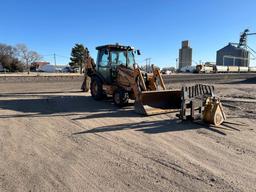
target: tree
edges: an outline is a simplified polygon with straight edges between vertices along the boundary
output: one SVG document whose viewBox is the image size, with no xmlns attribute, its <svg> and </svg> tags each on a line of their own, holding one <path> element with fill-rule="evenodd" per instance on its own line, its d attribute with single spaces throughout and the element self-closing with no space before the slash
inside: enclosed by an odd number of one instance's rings
<svg viewBox="0 0 256 192">
<path fill-rule="evenodd" d="M 28 74 L 30 71 L 30 67 L 28 67 L 32 64 L 31 63 L 38 61 L 43 58 L 37 53 L 37 52 L 29 50 L 27 46 L 23 44 L 18 44 L 17 46 L 16 44 L 17 54 L 20 60 L 26 67 Z"/>
<path fill-rule="evenodd" d="M 76 68 L 74 67 L 79 67 L 80 69 L 80 73 L 82 73 L 82 70 L 83 66 L 88 58 L 90 57 L 89 54 L 89 53 L 88 49 L 81 44 L 74 44 L 76 45 L 72 48 L 70 60 L 71 60 L 69 64 L 71 67 Z"/>
<path fill-rule="evenodd" d="M 8 56 L 12 57 L 16 57 L 16 55 L 17 51 L 15 47 L 9 45 L 3 44 L 0 43 L 0 56 L 8 55 Z"/>
<path fill-rule="evenodd" d="M 0 57 L 0 62 L 4 69 L 6 69 L 11 72 L 21 72 L 23 71 L 23 67 L 20 61 L 16 58 L 14 58 L 8 55 L 4 55 Z"/>
<path fill-rule="evenodd" d="M 11 72 L 19 71 L 23 71 L 23 65 L 25 65 L 29 73 L 29 65 L 33 62 L 37 61 L 41 59 L 41 57 L 37 52 L 29 50 L 26 45 L 22 44 L 20 44 L 15 47 L 11 46 L 12 45 L 0 44 L 0 62 L 2 66 L 6 69 Z"/>
<path fill-rule="evenodd" d="M 19 72 L 23 71 L 23 68 L 21 63 L 17 58 L 17 49 L 15 47 L 8 45 L 4 44 L 0 44 L 0 62 L 3 68 L 11 72 L 14 72 L 19 71 Z"/>
<path fill-rule="evenodd" d="M 11 66 L 11 67 L 10 71 L 13 72 L 18 72 L 16 71 L 20 72 L 23 72 L 23 65 L 22 64 L 18 59 L 14 58 L 10 66 Z"/>
</svg>

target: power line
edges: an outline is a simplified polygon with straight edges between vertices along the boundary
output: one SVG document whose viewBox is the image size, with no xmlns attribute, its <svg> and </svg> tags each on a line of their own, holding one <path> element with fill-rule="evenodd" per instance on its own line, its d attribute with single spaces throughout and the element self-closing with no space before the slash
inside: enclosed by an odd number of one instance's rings
<svg viewBox="0 0 256 192">
<path fill-rule="evenodd" d="M 52 54 L 47 54 L 43 55 L 39 54 L 43 57 L 48 57 L 54 55 Z"/>
<path fill-rule="evenodd" d="M 45 54 L 40 56 L 45 57 L 51 57 L 49 56 L 54 57 L 54 55 L 58 57 L 68 58 L 68 59 L 71 57 L 61 55 L 54 53 L 52 54 Z"/>
<path fill-rule="evenodd" d="M 54 53 L 52 54 L 48 54 L 40 55 L 44 58 L 48 58 L 43 60 L 49 60 L 53 61 L 53 62 L 56 67 L 58 58 L 61 58 L 70 59 L 70 57 L 65 56 Z"/>
<path fill-rule="evenodd" d="M 70 59 L 70 57 L 64 56 L 57 54 L 56 55 L 56 56 L 64 58 Z"/>
</svg>

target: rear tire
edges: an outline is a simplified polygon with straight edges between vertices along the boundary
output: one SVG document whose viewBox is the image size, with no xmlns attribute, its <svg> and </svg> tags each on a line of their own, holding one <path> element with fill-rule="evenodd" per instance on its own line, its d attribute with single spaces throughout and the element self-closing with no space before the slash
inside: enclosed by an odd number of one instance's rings
<svg viewBox="0 0 256 192">
<path fill-rule="evenodd" d="M 129 100 L 129 96 L 128 92 L 125 92 L 127 91 L 121 89 L 117 89 L 114 93 L 113 96 L 113 100 L 116 106 L 121 107 L 122 107 L 127 105 Z"/>
<path fill-rule="evenodd" d="M 103 87 L 102 83 L 100 79 L 96 77 L 93 77 L 91 81 L 91 83 L 90 88 L 92 97 L 96 100 L 102 100 L 104 98 Z"/>
</svg>

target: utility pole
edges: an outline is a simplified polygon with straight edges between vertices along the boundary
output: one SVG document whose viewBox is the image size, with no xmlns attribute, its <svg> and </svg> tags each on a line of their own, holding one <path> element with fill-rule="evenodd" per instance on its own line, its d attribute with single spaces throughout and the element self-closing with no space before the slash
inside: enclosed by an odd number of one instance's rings
<svg viewBox="0 0 256 192">
<path fill-rule="evenodd" d="M 178 64 L 179 59 L 177 57 L 176 60 L 176 70 L 179 70 L 179 62 Z"/>
<path fill-rule="evenodd" d="M 54 59 L 55 69 L 56 67 L 56 54 L 54 52 Z"/>
<path fill-rule="evenodd" d="M 26 64 L 27 70 L 27 74 L 30 74 L 30 71 L 28 59 L 26 59 Z"/>
<path fill-rule="evenodd" d="M 145 59 L 146 63 L 146 72 L 150 72 L 148 70 L 148 64 L 150 67 L 151 63 L 151 58 L 147 58 Z M 149 69 L 150 69 L 150 68 L 149 67 Z"/>
<path fill-rule="evenodd" d="M 145 59 L 146 63 L 146 73 L 147 71 L 148 66 L 147 61 L 149 60 Z"/>
</svg>

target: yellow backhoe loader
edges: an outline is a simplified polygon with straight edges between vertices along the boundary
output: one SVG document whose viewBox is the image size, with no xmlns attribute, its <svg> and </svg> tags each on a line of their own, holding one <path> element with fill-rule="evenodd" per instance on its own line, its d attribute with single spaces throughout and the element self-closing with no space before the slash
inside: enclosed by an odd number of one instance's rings
<svg viewBox="0 0 256 192">
<path fill-rule="evenodd" d="M 106 45 L 97 47 L 98 55 L 96 64 L 95 66 L 90 58 L 86 63 L 85 66 L 86 77 L 88 75 L 91 78 L 90 89 L 92 97 L 96 100 L 101 100 L 107 97 L 112 97 L 115 104 L 119 106 L 125 106 L 130 99 L 135 101 L 134 107 L 136 112 L 145 115 L 152 115 L 173 112 L 180 112 L 180 118 L 186 120 L 185 109 L 191 107 L 185 104 L 187 101 L 183 94 L 186 94 L 185 89 L 171 90 L 167 90 L 160 72 L 160 70 L 152 66 L 152 73 L 147 73 L 141 70 L 135 62 L 135 54 L 140 55 L 140 51 L 133 48 L 133 47 L 115 44 L 113 45 Z M 207 117 L 208 123 L 214 123 L 210 117 L 214 114 L 219 113 L 220 109 L 215 111 L 209 109 L 203 117 Z M 86 90 L 88 90 L 87 84 L 85 79 L 82 87 Z M 201 110 L 205 101 L 206 100 L 202 100 Z M 222 120 L 226 119 L 221 113 Z M 212 99 L 212 96 L 208 97 Z"/>
</svg>

